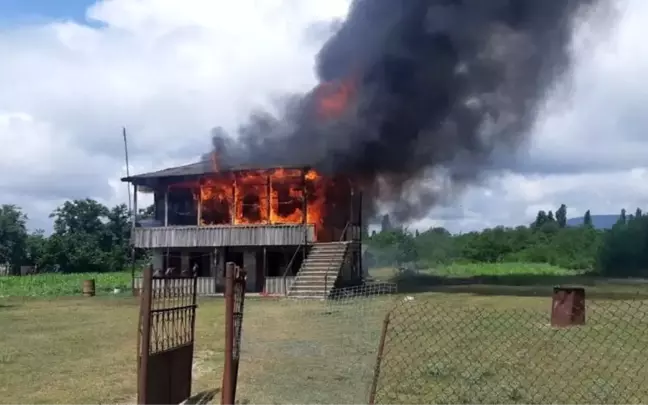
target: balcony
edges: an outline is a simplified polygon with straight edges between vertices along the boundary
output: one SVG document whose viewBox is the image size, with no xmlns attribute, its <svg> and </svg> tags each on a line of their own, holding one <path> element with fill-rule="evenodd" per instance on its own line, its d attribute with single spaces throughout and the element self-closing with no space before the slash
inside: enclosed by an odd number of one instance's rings
<svg viewBox="0 0 648 405">
<path fill-rule="evenodd" d="M 274 225 L 225 225 L 203 226 L 154 226 L 158 223 L 152 223 L 137 227 L 133 230 L 132 241 L 135 247 L 147 249 L 162 248 L 218 247 L 229 246 L 295 246 L 305 243 L 313 243 L 316 239 L 314 225 L 308 224 Z"/>
</svg>

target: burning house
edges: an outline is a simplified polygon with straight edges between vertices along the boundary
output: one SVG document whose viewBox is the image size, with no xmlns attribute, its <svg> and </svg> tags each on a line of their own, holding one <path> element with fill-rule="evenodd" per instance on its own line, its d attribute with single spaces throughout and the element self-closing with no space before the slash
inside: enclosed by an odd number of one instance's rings
<svg viewBox="0 0 648 405">
<path fill-rule="evenodd" d="M 294 280 L 289 295 L 326 294 L 333 284 L 357 282 L 363 278 L 358 250 L 362 215 L 370 217 L 385 205 L 396 222 L 405 223 L 424 218 L 440 200 L 484 179 L 488 169 L 508 168 L 511 159 L 496 160 L 524 144 L 548 93 L 572 66 L 571 41 L 573 30 L 587 12 L 602 3 L 596 0 L 507 1 L 451 0 L 354 0 L 347 15 L 318 52 L 315 65 L 318 83 L 304 94 L 294 94 L 273 112 L 256 110 L 231 137 L 222 130 L 213 137 L 215 155 L 227 164 L 217 165 L 214 159 L 123 179 L 155 195 L 155 225 L 138 224 L 133 233 L 134 246 L 153 250 L 156 268 L 197 268 L 202 276 L 213 278 L 213 289 L 220 288 L 224 262 L 233 261 L 248 269 L 250 290 L 276 292 L 274 280 Z"/>
<path fill-rule="evenodd" d="M 230 261 L 244 267 L 248 273 L 248 291 L 273 293 L 287 293 L 294 296 L 324 296 L 335 286 L 357 283 L 362 281 L 360 252 L 362 195 L 349 177 L 339 175 L 327 177 L 308 167 L 234 168 L 220 170 L 207 161 L 121 179 L 132 183 L 137 191 L 154 193 L 154 217 L 152 221 L 138 221 L 133 232 L 133 245 L 138 248 L 151 249 L 153 257 L 153 267 L 157 270 L 175 269 L 179 272 L 195 269 L 202 279 L 203 292 L 219 292 L 224 286 L 224 264 Z"/>
</svg>

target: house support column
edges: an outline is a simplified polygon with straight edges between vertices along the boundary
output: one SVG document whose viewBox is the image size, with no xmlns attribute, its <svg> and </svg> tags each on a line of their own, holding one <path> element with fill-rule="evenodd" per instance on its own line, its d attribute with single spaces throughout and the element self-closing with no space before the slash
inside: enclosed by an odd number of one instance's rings
<svg viewBox="0 0 648 405">
<path fill-rule="evenodd" d="M 153 249 L 152 254 L 152 262 L 153 270 L 155 271 L 159 270 L 163 272 L 167 270 L 163 268 L 164 266 L 164 255 L 162 250 L 160 249 Z"/>
<path fill-rule="evenodd" d="M 256 291 L 257 276 L 256 251 L 245 251 L 243 257 L 243 266 L 247 273 L 246 275 L 247 277 L 246 289 L 249 291 Z"/>
<path fill-rule="evenodd" d="M 212 254 L 212 275 L 214 279 L 214 287 L 216 292 L 223 292 L 225 283 L 225 248 L 216 247 Z"/>
<path fill-rule="evenodd" d="M 190 252 L 186 251 L 182 251 L 181 254 L 181 265 L 180 272 L 183 273 L 190 272 Z"/>
</svg>

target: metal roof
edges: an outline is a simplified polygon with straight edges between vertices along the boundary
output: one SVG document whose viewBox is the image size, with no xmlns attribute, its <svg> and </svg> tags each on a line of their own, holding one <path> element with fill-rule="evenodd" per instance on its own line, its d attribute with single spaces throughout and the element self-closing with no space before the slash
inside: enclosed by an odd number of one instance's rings
<svg viewBox="0 0 648 405">
<path fill-rule="evenodd" d="M 201 161 L 181 166 L 168 168 L 157 171 L 125 177 L 120 180 L 124 182 L 136 182 L 140 180 L 175 177 L 192 176 L 198 176 L 216 173 L 210 161 Z M 261 166 L 240 165 L 236 166 L 232 166 L 221 170 L 218 172 L 231 172 L 249 170 L 266 170 L 281 167 L 288 169 L 303 169 L 309 166 L 306 165 L 302 166 L 297 165 L 285 166 Z"/>
</svg>

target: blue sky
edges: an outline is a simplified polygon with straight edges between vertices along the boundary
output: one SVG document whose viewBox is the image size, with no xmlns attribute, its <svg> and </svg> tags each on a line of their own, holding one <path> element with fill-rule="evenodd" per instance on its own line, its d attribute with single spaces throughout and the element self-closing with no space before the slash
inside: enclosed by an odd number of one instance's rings
<svg viewBox="0 0 648 405">
<path fill-rule="evenodd" d="M 86 8 L 97 0 L 0 0 L 0 25 L 18 25 L 26 23 L 34 23 L 41 22 L 45 20 L 51 20 L 72 19 L 78 21 L 84 21 Z"/>
</svg>

